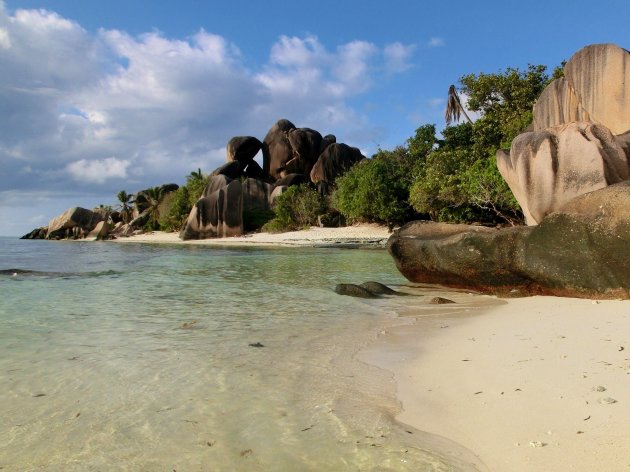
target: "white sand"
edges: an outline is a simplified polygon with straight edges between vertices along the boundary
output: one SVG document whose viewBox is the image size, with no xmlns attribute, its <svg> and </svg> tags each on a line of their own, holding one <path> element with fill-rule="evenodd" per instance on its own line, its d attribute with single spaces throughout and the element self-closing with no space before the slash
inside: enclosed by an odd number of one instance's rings
<svg viewBox="0 0 630 472">
<path fill-rule="evenodd" d="M 373 224 L 364 224 L 339 228 L 326 228 L 312 227 L 306 230 L 272 234 L 273 233 L 256 233 L 238 237 L 181 241 L 176 233 L 155 232 L 117 239 L 112 241 L 123 243 L 163 243 L 197 245 L 232 246 L 236 245 L 277 246 L 310 246 L 344 244 L 373 245 L 384 245 L 390 235 L 386 227 Z"/>
<path fill-rule="evenodd" d="M 443 305 L 438 310 L 427 307 L 425 313 L 435 315 L 419 317 L 414 325 L 393 327 L 362 357 L 394 372 L 404 412 L 397 419 L 421 430 L 447 437 L 474 452 L 491 472 L 630 471 L 630 301 L 600 301 L 547 297 L 535 297 L 501 301 L 488 296 L 480 299 L 499 306 L 481 309 L 463 293 L 448 297 L 458 301 L 458 305 Z"/>
</svg>

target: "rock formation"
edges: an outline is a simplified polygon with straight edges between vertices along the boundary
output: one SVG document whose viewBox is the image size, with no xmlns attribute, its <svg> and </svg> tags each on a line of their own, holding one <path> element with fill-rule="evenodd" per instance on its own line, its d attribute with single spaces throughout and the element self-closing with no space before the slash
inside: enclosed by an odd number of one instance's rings
<svg viewBox="0 0 630 472">
<path fill-rule="evenodd" d="M 365 158 L 358 149 L 342 143 L 337 143 L 334 134 L 323 137 L 318 131 L 308 128 L 298 128 L 289 120 L 281 119 L 272 126 L 262 142 L 251 136 L 232 137 L 227 146 L 227 162 L 212 172 L 212 177 L 201 198 L 192 210 L 184 227 L 180 233 L 181 239 L 199 239 L 241 234 L 251 228 L 249 218 L 255 218 L 256 213 L 270 212 L 276 198 L 289 187 L 310 182 L 319 186 L 331 184 L 354 164 Z M 233 181 L 242 181 L 241 190 L 226 191 Z M 262 167 L 253 158 L 262 149 L 263 161 Z"/>
<path fill-rule="evenodd" d="M 575 198 L 555 212 L 548 215 L 536 226 L 499 229 L 473 226 L 423 222 L 411 222 L 392 235 L 388 243 L 388 249 L 401 273 L 413 282 L 438 284 L 458 288 L 474 289 L 485 293 L 527 295 L 538 294 L 595 298 L 630 298 L 630 272 L 627 267 L 630 256 L 630 181 L 625 181 Z"/>
<path fill-rule="evenodd" d="M 523 133 L 513 140 L 509 154 L 501 151 L 497 154 L 497 166 L 513 192 L 523 211 L 528 224 L 537 224 L 548 214 L 558 209 L 577 196 L 626 180 L 630 178 L 630 162 L 622 141 L 615 138 L 607 127 L 602 125 L 584 122 L 575 122 L 567 124 L 555 126 L 542 131 Z"/>
<path fill-rule="evenodd" d="M 73 207 L 50 221 L 47 228 L 46 239 L 64 239 L 62 238 L 76 239 L 88 235 L 96 226 L 101 221 L 107 220 L 108 216 L 107 212 L 103 211 L 93 211 L 79 207 Z"/>
<path fill-rule="evenodd" d="M 497 152 L 497 166 L 522 208 L 528 225 L 536 225 L 548 214 L 556 210 L 574 197 L 630 178 L 630 52 L 611 44 L 590 45 L 577 52 L 564 66 L 564 77 L 552 81 L 542 93 L 533 108 L 533 131 L 519 135 L 513 142 L 509 154 L 501 150 Z"/>
</svg>

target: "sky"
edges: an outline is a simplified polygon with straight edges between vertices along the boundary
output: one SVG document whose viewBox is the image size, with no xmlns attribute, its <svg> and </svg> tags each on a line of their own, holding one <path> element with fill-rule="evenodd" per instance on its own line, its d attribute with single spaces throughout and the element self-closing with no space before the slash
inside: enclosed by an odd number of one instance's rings
<svg viewBox="0 0 630 472">
<path fill-rule="evenodd" d="M 545 64 L 551 69 L 589 43 L 612 43 L 630 49 L 630 0 L 473 1 L 371 0 L 266 1 L 136 0 L 0 0 L 0 236 L 23 235 L 73 206 L 115 205 L 118 191 L 132 192 L 169 182 L 184 184 L 186 175 L 200 167 L 206 174 L 225 162 L 225 145 L 232 136 L 249 135 L 262 139 L 277 119 L 287 118 L 300 127 L 310 127 L 360 149 L 367 155 L 402 144 L 423 124 L 434 123 L 442 130 L 446 92 L 465 73 L 496 73 L 509 67 L 526 68 L 528 64 Z"/>
</svg>

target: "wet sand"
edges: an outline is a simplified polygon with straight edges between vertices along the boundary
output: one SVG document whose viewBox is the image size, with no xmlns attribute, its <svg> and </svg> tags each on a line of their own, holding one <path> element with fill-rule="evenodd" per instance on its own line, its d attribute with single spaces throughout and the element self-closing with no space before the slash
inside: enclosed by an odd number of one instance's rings
<svg viewBox="0 0 630 472">
<path fill-rule="evenodd" d="M 323 246 L 329 245 L 334 246 L 369 246 L 384 247 L 390 235 L 386 227 L 373 224 L 358 225 L 338 228 L 326 228 L 312 227 L 306 230 L 277 233 L 255 233 L 237 237 L 182 241 L 176 233 L 154 232 L 117 239 L 112 241 L 120 243 L 159 243 L 212 246 Z"/>
</svg>

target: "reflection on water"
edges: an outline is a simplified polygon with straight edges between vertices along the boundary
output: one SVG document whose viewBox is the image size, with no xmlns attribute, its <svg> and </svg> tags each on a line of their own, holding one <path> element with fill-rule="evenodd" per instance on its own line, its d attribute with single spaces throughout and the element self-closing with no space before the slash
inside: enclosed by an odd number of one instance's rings
<svg viewBox="0 0 630 472">
<path fill-rule="evenodd" d="M 429 437 L 392 421 L 398 409 L 391 374 L 355 360 L 354 354 L 394 317 L 386 300 L 368 302 L 334 294 L 335 283 L 377 280 L 394 286 L 405 283 L 384 251 L 321 249 L 237 249 L 22 241 L 0 240 L 0 318 L 0 467 L 4 470 L 180 470 L 466 470 L 464 465 L 437 452 Z"/>
</svg>

